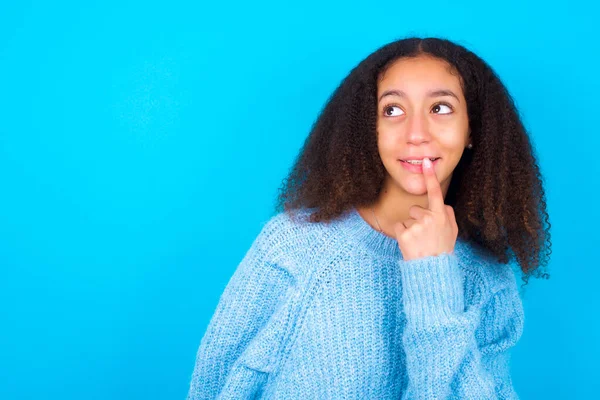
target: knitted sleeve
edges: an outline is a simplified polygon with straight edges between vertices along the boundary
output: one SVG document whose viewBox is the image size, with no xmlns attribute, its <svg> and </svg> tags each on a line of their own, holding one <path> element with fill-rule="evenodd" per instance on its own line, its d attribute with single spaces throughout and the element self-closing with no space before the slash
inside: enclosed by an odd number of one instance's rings
<svg viewBox="0 0 600 400">
<path fill-rule="evenodd" d="M 500 285 L 478 306 L 470 306 L 465 309 L 463 280 L 464 272 L 459 268 L 457 256 L 452 252 L 429 257 L 400 261 L 403 290 L 403 298 L 407 322 L 402 340 L 407 357 L 408 385 L 402 399 L 518 399 L 511 380 L 509 366 L 509 351 L 519 339 L 523 331 L 524 319 L 523 308 L 514 277 L 501 279 Z"/>
<path fill-rule="evenodd" d="M 241 398 L 252 398 L 266 380 L 268 368 L 262 365 L 270 356 L 265 354 L 276 346 L 285 328 L 286 318 L 285 311 L 280 312 L 281 317 L 276 316 L 294 284 L 291 274 L 284 268 L 270 260 L 273 246 L 271 242 L 273 225 L 271 220 L 262 230 L 233 274 L 223 292 L 198 349 L 188 394 L 187 400 Z"/>
</svg>

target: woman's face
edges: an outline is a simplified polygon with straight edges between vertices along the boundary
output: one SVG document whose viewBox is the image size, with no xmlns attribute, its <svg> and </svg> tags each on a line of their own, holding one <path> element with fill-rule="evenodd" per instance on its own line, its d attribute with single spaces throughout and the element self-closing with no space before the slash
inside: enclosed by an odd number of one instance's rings
<svg viewBox="0 0 600 400">
<path fill-rule="evenodd" d="M 434 169 L 445 195 L 453 172 L 469 142 L 469 127 L 466 103 L 458 75 L 451 74 L 449 64 L 442 60 L 427 56 L 419 56 L 414 58 L 406 58 L 398 60 L 389 67 L 378 83 L 378 108 L 377 125 L 379 154 L 392 182 L 408 193 L 415 195 L 426 195 L 426 186 L 422 172 L 422 165 L 411 166 L 402 161 L 410 158 L 422 160 L 425 156 L 440 157 L 434 163 Z"/>
</svg>

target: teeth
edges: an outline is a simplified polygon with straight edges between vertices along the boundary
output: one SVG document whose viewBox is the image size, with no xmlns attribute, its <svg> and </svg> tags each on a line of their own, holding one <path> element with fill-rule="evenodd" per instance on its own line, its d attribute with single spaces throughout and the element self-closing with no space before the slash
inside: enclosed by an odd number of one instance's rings
<svg viewBox="0 0 600 400">
<path fill-rule="evenodd" d="M 413 164 L 418 164 L 418 165 L 422 164 L 422 160 L 405 160 L 405 162 Z M 434 158 L 429 160 L 434 161 L 438 158 Z"/>
</svg>

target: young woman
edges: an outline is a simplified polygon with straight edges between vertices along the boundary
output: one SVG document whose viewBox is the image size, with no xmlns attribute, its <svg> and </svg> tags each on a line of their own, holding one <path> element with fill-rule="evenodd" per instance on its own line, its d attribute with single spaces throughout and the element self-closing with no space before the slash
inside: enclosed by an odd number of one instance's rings
<svg viewBox="0 0 600 400">
<path fill-rule="evenodd" d="M 492 69 L 475 54 L 448 40 L 433 38 L 409 38 L 384 45 L 354 68 L 335 91 L 320 114 L 280 194 L 277 213 L 264 226 L 227 285 L 199 347 L 188 396 L 192 399 L 446 399 L 516 399 L 509 368 L 510 351 L 523 334 L 524 316 L 515 273 L 509 261 L 516 258 L 526 284 L 530 275 L 547 278 L 538 268 L 548 262 L 538 256 L 544 249 L 549 256 L 549 223 L 541 177 L 528 136 L 508 92 Z"/>
</svg>

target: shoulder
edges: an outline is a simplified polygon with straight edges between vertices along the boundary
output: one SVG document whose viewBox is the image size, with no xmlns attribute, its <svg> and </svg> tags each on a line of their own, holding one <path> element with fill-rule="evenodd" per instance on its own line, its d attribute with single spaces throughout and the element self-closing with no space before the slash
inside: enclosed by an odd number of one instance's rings
<svg viewBox="0 0 600 400">
<path fill-rule="evenodd" d="M 333 254 L 338 247 L 335 243 L 336 236 L 332 232 L 329 224 L 310 222 L 309 218 L 312 209 L 302 209 L 286 212 L 280 212 L 270 217 L 262 223 L 262 227 L 254 243 L 268 260 L 285 268 L 293 275 L 297 277 L 307 274 L 312 266 L 319 264 L 323 261 L 323 257 Z"/>
</svg>

